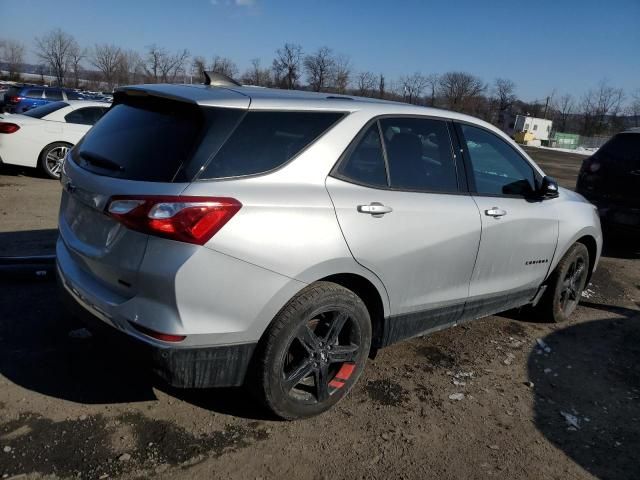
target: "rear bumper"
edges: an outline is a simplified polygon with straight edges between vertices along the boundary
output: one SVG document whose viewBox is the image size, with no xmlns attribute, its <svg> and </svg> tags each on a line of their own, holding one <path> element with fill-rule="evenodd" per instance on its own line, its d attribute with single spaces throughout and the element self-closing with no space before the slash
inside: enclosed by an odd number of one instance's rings
<svg viewBox="0 0 640 480">
<path fill-rule="evenodd" d="M 587 197 L 586 198 L 597 207 L 601 222 L 606 227 L 614 227 L 625 230 L 636 232 L 640 232 L 640 207 L 623 206 L 613 203 Z"/>
<path fill-rule="evenodd" d="M 106 323 L 90 309 L 76 293 L 72 291 L 61 276 L 58 268 L 58 283 L 65 308 L 75 317 L 85 324 L 89 330 L 106 340 L 116 353 L 123 349 L 141 359 L 161 378 L 173 387 L 184 388 L 202 388 L 239 386 L 243 384 L 256 345 L 255 343 L 210 347 L 185 348 L 163 347 L 144 342 Z"/>
</svg>

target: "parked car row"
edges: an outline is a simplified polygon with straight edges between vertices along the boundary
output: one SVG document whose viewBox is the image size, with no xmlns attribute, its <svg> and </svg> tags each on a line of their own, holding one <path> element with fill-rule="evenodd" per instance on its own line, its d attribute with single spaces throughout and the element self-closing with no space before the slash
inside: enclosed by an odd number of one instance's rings
<svg viewBox="0 0 640 480">
<path fill-rule="evenodd" d="M 109 103 L 80 100 L 67 100 L 49 103 L 34 108 L 20 114 L 0 114 L 0 163 L 30 167 L 38 167 L 48 177 L 56 179 L 60 178 L 61 167 L 68 150 L 80 140 L 91 127 L 110 107 Z"/>
</svg>

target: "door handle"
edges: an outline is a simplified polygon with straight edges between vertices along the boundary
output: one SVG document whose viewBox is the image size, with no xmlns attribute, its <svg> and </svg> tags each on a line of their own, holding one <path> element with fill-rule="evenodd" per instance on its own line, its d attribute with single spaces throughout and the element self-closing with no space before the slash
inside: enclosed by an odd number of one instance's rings
<svg viewBox="0 0 640 480">
<path fill-rule="evenodd" d="M 506 211 L 497 207 L 492 207 L 491 209 L 485 210 L 485 214 L 488 216 L 496 217 L 498 218 L 506 215 L 507 213 Z"/>
<path fill-rule="evenodd" d="M 392 213 L 393 209 L 378 202 L 373 202 L 367 205 L 357 205 L 357 211 L 361 213 L 366 213 L 371 215 L 375 217 L 380 217 L 388 213 Z"/>
</svg>

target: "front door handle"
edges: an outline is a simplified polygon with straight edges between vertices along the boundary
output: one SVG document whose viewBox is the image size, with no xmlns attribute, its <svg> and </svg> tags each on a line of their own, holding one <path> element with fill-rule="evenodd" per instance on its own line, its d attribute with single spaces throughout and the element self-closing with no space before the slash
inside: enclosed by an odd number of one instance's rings
<svg viewBox="0 0 640 480">
<path fill-rule="evenodd" d="M 487 216 L 498 217 L 498 218 L 506 215 L 507 213 L 506 211 L 497 207 L 493 207 L 490 209 L 484 211 Z"/>
<path fill-rule="evenodd" d="M 380 217 L 388 213 L 392 213 L 393 209 L 378 202 L 373 202 L 367 205 L 357 205 L 357 211 L 361 213 L 366 213 L 371 215 L 375 217 Z"/>
</svg>

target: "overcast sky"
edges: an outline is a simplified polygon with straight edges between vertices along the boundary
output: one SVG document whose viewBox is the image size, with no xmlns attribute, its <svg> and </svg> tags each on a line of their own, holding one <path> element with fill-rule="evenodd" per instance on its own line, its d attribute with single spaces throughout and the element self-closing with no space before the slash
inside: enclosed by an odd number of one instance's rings
<svg viewBox="0 0 640 480">
<path fill-rule="evenodd" d="M 580 95 L 603 79 L 627 92 L 640 88 L 640 0 L 565 0 L 525 2 L 493 0 L 406 0 L 357 1 L 341 0 L 110 0 L 0 0 L 1 37 L 21 40 L 29 46 L 29 60 L 33 60 L 32 38 L 60 26 L 85 46 L 106 42 L 143 52 L 145 46 L 154 43 L 172 50 L 186 48 L 194 55 L 231 57 L 243 71 L 256 56 L 269 66 L 275 50 L 286 42 L 300 43 L 307 53 L 325 45 L 350 57 L 355 69 L 384 73 L 390 79 L 417 71 L 427 74 L 456 70 L 468 71 L 491 83 L 496 77 L 506 77 L 516 82 L 518 95 L 525 100 L 542 99 L 553 91 Z"/>
</svg>

